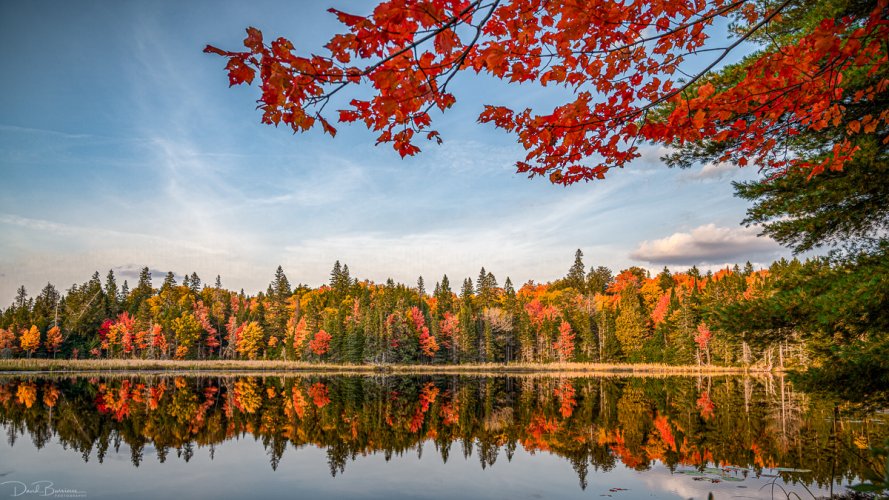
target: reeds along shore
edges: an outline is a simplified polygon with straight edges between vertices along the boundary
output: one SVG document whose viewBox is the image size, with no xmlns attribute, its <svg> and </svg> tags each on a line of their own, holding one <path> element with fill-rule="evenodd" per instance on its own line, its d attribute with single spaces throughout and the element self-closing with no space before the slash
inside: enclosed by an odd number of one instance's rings
<svg viewBox="0 0 889 500">
<path fill-rule="evenodd" d="M 507 364 L 491 363 L 449 365 L 349 364 L 315 363 L 292 361 L 260 360 L 154 360 L 126 359 L 103 360 L 0 359 L 0 371 L 19 372 L 47 371 L 58 372 L 107 371 L 219 371 L 373 373 L 377 372 L 410 374 L 439 373 L 493 374 L 502 373 L 537 373 L 578 375 L 591 374 L 649 374 L 670 375 L 774 373 L 783 371 L 779 369 L 766 370 L 760 367 L 745 366 L 687 365 L 683 366 L 660 364 L 557 363 L 538 364 L 532 363 L 511 363 Z"/>
</svg>

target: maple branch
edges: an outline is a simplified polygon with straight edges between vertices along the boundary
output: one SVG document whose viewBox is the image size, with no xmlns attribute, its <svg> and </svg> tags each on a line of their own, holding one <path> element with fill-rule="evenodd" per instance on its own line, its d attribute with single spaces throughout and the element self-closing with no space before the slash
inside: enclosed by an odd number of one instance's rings
<svg viewBox="0 0 889 500">
<path fill-rule="evenodd" d="M 640 39 L 634 42 L 617 47 L 608 49 L 588 51 L 573 51 L 572 54 L 606 54 L 629 49 L 638 45 L 663 38 L 684 30 L 702 22 L 712 19 L 728 12 L 745 3 L 750 0 L 739 0 L 691 22 L 684 23 L 672 29 L 657 35 Z M 785 2 L 785 6 L 790 2 Z"/>
<path fill-rule="evenodd" d="M 547 124 L 546 128 L 554 129 L 561 128 L 573 128 L 586 126 L 606 122 L 624 122 L 628 119 L 635 118 L 644 112 L 653 108 L 667 101 L 691 87 L 699 80 L 708 73 L 733 50 L 744 41 L 769 22 L 779 13 L 790 4 L 794 0 L 784 0 L 784 2 L 768 15 L 761 20 L 730 45 L 725 48 L 720 55 L 701 71 L 680 87 L 641 107 L 633 111 L 629 112 L 610 118 L 582 122 L 570 125 Z"/>
<path fill-rule="evenodd" d="M 477 0 L 456 15 L 451 17 L 449 21 L 437 29 L 422 37 L 418 40 L 413 41 L 409 44 L 402 48 L 360 71 L 358 77 L 366 77 L 376 69 L 402 55 L 410 52 L 417 46 L 433 38 L 438 34 L 446 30 L 463 22 L 463 17 L 479 8 L 482 0 Z M 320 113 L 329 101 L 331 97 L 352 82 L 347 79 L 339 84 L 332 90 L 323 95 L 324 103 L 316 114 Z"/>
</svg>

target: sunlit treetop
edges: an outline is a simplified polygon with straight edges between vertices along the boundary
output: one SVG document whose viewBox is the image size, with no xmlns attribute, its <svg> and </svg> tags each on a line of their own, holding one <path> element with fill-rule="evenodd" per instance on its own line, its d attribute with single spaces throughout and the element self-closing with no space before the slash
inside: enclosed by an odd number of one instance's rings
<svg viewBox="0 0 889 500">
<path fill-rule="evenodd" d="M 332 137 L 337 131 L 331 122 L 360 122 L 377 134 L 377 143 L 390 143 L 401 156 L 417 154 L 420 140 L 442 141 L 429 113 L 448 110 L 458 98 L 448 88 L 458 72 L 470 70 L 508 81 L 569 88 L 572 98 L 550 110 L 513 109 L 493 104 L 485 106 L 478 119 L 514 134 L 527 153 L 516 163 L 517 171 L 565 185 L 598 178 L 640 156 L 639 145 L 644 142 L 676 146 L 705 139 L 720 144 L 721 159 L 743 166 L 749 163 L 778 174 L 799 166 L 813 176 L 827 169 L 840 170 L 857 151 L 853 136 L 885 130 L 889 117 L 885 110 L 860 120 L 843 120 L 846 107 L 885 98 L 889 80 L 885 79 L 888 0 L 849 2 L 791 36 L 764 35 L 770 25 L 807 10 L 807 2 L 767 2 L 712 0 L 588 1 L 516 0 L 391 0 L 380 2 L 366 17 L 329 9 L 346 27 L 325 45 L 325 55 L 308 54 L 284 37 L 268 41 L 258 28 L 248 28 L 244 51 L 227 51 L 209 45 L 204 51 L 225 56 L 231 85 L 253 82 L 259 75 L 261 121 L 303 132 L 318 124 Z M 779 139 L 830 127 L 845 126 L 849 139 L 834 141 L 828 154 L 815 160 L 793 156 Z M 733 78 L 715 78 L 711 72 L 745 41 L 760 47 Z M 336 112 L 328 107 L 332 97 L 350 85 L 372 88 L 369 99 L 352 99 Z M 873 84 L 847 95 L 843 82 L 851 74 L 873 76 Z M 729 23 L 729 39 L 722 39 Z"/>
</svg>

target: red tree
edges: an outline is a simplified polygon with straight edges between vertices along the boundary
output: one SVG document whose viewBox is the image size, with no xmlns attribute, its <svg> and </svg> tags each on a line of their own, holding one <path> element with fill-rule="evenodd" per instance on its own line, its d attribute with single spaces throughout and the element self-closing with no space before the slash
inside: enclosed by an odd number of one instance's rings
<svg viewBox="0 0 889 500">
<path fill-rule="evenodd" d="M 310 349 L 317 355 L 321 356 L 328 351 L 331 339 L 331 335 L 322 329 L 317 332 L 309 344 Z"/>
<path fill-rule="evenodd" d="M 570 359 L 573 355 L 575 347 L 574 341 L 575 339 L 575 335 L 569 323 L 563 320 L 559 329 L 559 339 L 552 345 L 558 354 L 560 362 Z"/>
<path fill-rule="evenodd" d="M 712 337 L 712 334 L 709 328 L 705 323 L 700 323 L 697 329 L 698 332 L 694 339 L 699 348 L 699 360 L 700 362 L 701 353 L 706 353 L 707 363 L 710 364 L 709 343 Z"/>
<path fill-rule="evenodd" d="M 603 177 L 607 171 L 639 157 L 639 140 L 671 145 L 704 138 L 725 146 L 723 158 L 744 165 L 750 162 L 781 171 L 797 162 L 812 173 L 841 168 L 857 151 L 849 140 L 836 143 L 831 152 L 812 164 L 787 158 L 774 133 L 791 135 L 839 125 L 846 106 L 875 101 L 888 90 L 884 79 L 865 91 L 844 94 L 842 73 L 876 73 L 886 68 L 887 0 L 874 0 L 842 18 L 826 18 L 801 36 L 789 37 L 748 64 L 746 74 L 722 82 L 707 75 L 732 51 L 791 9 L 791 0 L 783 0 L 763 10 L 761 4 L 739 0 L 679 0 L 568 2 L 541 0 L 382 0 L 367 17 L 329 9 L 346 27 L 326 44 L 327 55 L 300 55 L 286 37 L 267 41 L 259 29 L 248 27 L 244 51 L 227 51 L 208 45 L 204 51 L 226 57 L 231 86 L 260 79 L 262 122 L 305 131 L 317 124 L 332 137 L 336 132 L 324 110 L 331 97 L 350 85 L 371 85 L 372 97 L 352 99 L 338 114 L 339 122 L 361 122 L 403 156 L 418 153 L 417 137 L 441 142 L 429 111 L 449 109 L 457 99 L 448 88 L 457 72 L 470 70 L 513 82 L 563 86 L 574 92 L 573 99 L 545 113 L 487 105 L 478 119 L 515 134 L 527 153 L 516 169 L 531 176 L 546 175 L 554 183 L 566 184 Z M 848 135 L 871 133 L 889 120 L 887 112 L 847 123 Z M 722 48 L 705 43 L 726 20 L 737 23 L 736 35 Z M 700 69 L 689 74 L 688 59 Z"/>
</svg>

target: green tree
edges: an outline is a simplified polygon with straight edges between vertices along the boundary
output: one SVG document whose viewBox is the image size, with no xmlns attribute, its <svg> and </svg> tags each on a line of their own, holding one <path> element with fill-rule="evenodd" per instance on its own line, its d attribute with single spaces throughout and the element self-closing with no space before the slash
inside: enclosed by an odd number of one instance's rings
<svg viewBox="0 0 889 500">
<path fill-rule="evenodd" d="M 619 310 L 615 322 L 615 334 L 621 346 L 622 351 L 630 361 L 638 360 L 638 354 L 647 336 L 647 321 L 643 310 L 641 297 L 635 286 L 629 285 L 621 292 Z"/>
<path fill-rule="evenodd" d="M 566 284 L 570 287 L 582 293 L 586 291 L 586 280 L 585 267 L 583 263 L 583 252 L 579 249 L 577 249 L 575 255 L 575 259 L 573 264 L 569 270 L 565 279 Z"/>
<path fill-rule="evenodd" d="M 106 313 L 107 317 L 113 317 L 118 315 L 121 309 L 121 306 L 119 302 L 119 291 L 113 269 L 107 272 L 104 290 L 104 294 Z"/>
</svg>

